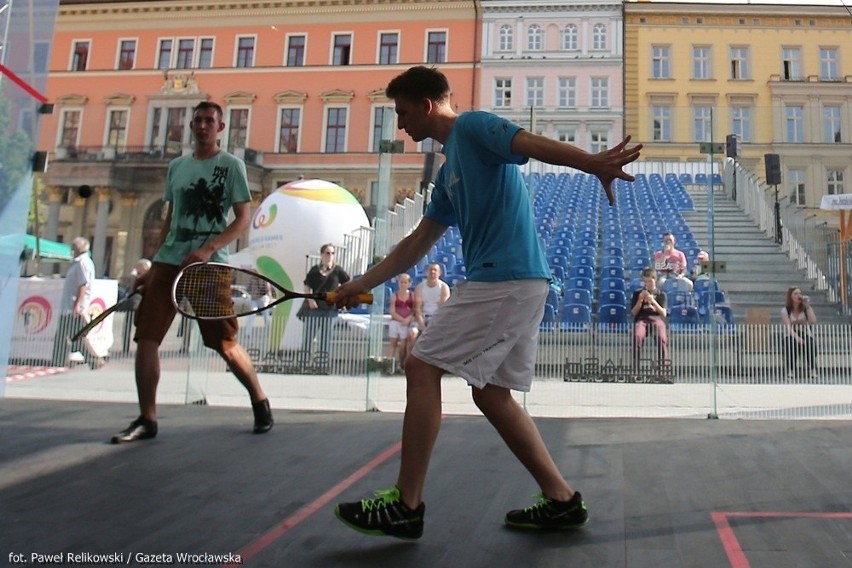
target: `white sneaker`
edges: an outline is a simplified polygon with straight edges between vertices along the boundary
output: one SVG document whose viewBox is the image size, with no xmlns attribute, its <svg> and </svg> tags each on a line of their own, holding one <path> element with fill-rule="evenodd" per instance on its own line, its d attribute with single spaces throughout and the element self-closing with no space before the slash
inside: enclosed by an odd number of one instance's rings
<svg viewBox="0 0 852 568">
<path fill-rule="evenodd" d="M 69 355 L 69 362 L 72 363 L 83 363 L 85 362 L 85 358 L 81 352 L 77 351 L 75 351 Z"/>
</svg>

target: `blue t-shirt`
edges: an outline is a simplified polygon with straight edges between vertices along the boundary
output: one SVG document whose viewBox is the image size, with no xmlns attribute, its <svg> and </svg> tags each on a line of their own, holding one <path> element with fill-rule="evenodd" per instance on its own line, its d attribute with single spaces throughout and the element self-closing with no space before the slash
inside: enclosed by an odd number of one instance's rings
<svg viewBox="0 0 852 568">
<path fill-rule="evenodd" d="M 526 186 L 518 165 L 526 163 L 528 158 L 511 154 L 511 140 L 522 127 L 488 112 L 474 111 L 459 115 L 442 149 L 446 159 L 435 180 L 435 186 L 425 216 L 444 226 L 459 225 L 468 280 L 492 282 L 522 279 L 551 279 L 550 270 L 535 231 L 534 217 Z"/>
</svg>

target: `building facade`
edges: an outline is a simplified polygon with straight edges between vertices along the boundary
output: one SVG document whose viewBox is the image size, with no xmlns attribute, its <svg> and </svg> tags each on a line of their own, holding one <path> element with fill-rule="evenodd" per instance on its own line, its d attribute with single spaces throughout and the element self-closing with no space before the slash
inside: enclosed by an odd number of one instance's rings
<svg viewBox="0 0 852 568">
<path fill-rule="evenodd" d="M 458 110 L 473 109 L 478 53 L 476 16 L 472 3 L 441 0 L 339 2 L 320 0 L 308 2 L 259 1 L 226 3 L 211 1 L 80 2 L 66 0 L 60 5 L 46 95 L 57 105 L 54 115 L 44 118 L 40 146 L 52 152 L 52 164 L 44 178 L 48 212 L 44 234 L 49 238 L 69 241 L 79 234 L 91 236 L 98 275 L 121 276 L 140 256 L 151 257 L 156 247 L 163 209 L 161 199 L 167 162 L 191 148 L 189 123 L 193 106 L 204 99 L 219 102 L 224 108 L 227 127 L 221 139 L 224 148 L 246 159 L 252 191 L 259 198 L 292 179 L 316 177 L 339 183 L 358 197 L 368 210 L 385 205 L 374 203 L 383 125 L 389 103 L 383 89 L 391 78 L 413 64 L 438 64 L 451 80 Z M 405 139 L 404 154 L 394 155 L 393 184 L 398 199 L 419 188 L 427 155 L 437 149 L 429 141 L 417 144 Z"/>
<path fill-rule="evenodd" d="M 591 151 L 599 151 L 620 141 L 623 133 L 623 37 L 622 4 L 620 0 L 563 3 L 507 0 L 482 0 L 482 78 L 479 88 L 480 107 L 499 114 L 540 134 L 571 143 Z"/>
<path fill-rule="evenodd" d="M 781 166 L 780 196 L 795 205 L 817 209 L 824 194 L 844 193 L 850 189 L 852 144 L 852 19 L 843 7 L 753 4 L 698 4 L 630 1 L 625 4 L 625 126 L 635 141 L 644 143 L 644 159 L 707 161 L 699 149 L 699 142 L 725 142 L 728 134 L 738 135 L 739 160 L 746 169 L 764 175 L 765 154 L 778 154 Z"/>
</svg>

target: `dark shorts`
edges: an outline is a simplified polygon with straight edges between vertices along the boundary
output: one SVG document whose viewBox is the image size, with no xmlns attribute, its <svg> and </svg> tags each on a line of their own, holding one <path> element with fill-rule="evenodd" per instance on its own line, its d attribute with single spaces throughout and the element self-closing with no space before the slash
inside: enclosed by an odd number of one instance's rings
<svg viewBox="0 0 852 568">
<path fill-rule="evenodd" d="M 179 266 L 154 262 L 146 279 L 143 295 L 135 316 L 136 331 L 134 337 L 134 341 L 147 340 L 161 344 L 169 329 L 177 313 L 171 298 L 172 285 L 179 271 Z M 238 326 L 236 317 L 222 320 L 197 320 L 203 339 L 204 345 L 218 351 L 226 350 L 237 344 L 236 337 Z M 229 286 L 224 293 L 230 298 Z"/>
</svg>

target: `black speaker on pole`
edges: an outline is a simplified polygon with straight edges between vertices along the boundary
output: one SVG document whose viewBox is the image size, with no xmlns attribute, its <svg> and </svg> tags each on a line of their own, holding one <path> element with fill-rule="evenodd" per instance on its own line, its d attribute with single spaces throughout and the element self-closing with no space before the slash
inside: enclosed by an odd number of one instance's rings
<svg viewBox="0 0 852 568">
<path fill-rule="evenodd" d="M 735 159 L 739 157 L 740 150 L 739 145 L 739 137 L 735 134 L 728 134 L 726 137 L 726 157 L 733 158 Z"/>
<path fill-rule="evenodd" d="M 421 190 L 426 190 L 429 184 L 433 182 L 437 172 L 437 153 L 433 152 L 425 153 L 424 160 L 424 164 L 421 183 Z"/>
<path fill-rule="evenodd" d="M 765 161 L 766 181 L 768 185 L 777 185 L 781 184 L 781 171 L 780 156 L 777 154 L 765 154 L 764 157 Z"/>
</svg>

